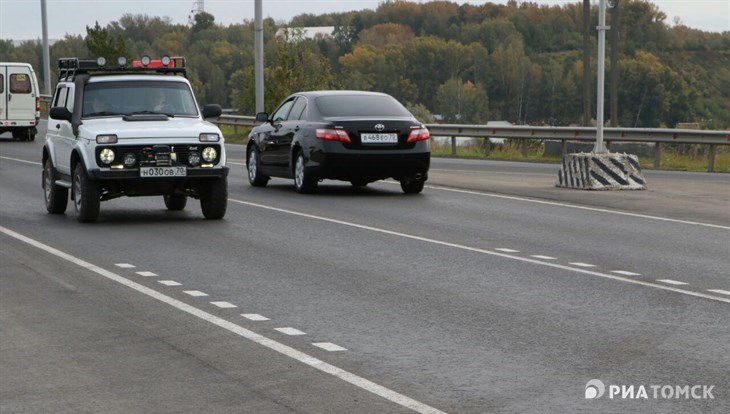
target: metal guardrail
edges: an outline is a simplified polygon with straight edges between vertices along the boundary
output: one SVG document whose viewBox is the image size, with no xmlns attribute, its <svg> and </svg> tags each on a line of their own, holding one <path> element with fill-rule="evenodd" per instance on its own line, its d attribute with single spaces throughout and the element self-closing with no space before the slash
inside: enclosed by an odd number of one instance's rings
<svg viewBox="0 0 730 414">
<path fill-rule="evenodd" d="M 528 140 L 556 140 L 561 141 L 561 151 L 565 155 L 568 141 L 589 142 L 595 142 L 596 136 L 596 127 L 557 127 L 511 126 L 463 125 L 449 124 L 426 124 L 432 136 L 451 137 L 451 154 L 456 155 L 456 137 L 518 139 L 523 140 L 522 149 L 523 156 L 527 157 Z M 708 172 L 713 172 L 717 145 L 730 145 L 730 131 L 691 130 L 659 128 L 604 128 L 604 139 L 608 146 L 613 142 L 628 142 L 654 144 L 654 168 L 660 168 L 661 144 L 674 143 L 708 145 Z M 238 137 L 238 127 L 251 127 L 257 125 L 254 116 L 223 115 L 213 122 L 220 125 L 234 126 L 236 140 Z"/>
</svg>

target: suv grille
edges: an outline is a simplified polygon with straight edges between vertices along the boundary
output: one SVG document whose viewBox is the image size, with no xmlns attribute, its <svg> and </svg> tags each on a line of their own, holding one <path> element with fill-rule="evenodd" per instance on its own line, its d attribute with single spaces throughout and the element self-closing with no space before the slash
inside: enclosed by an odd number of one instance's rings
<svg viewBox="0 0 730 414">
<path fill-rule="evenodd" d="M 96 149 L 96 161 L 98 166 L 103 167 L 110 167 L 110 164 L 105 164 L 101 161 L 100 156 L 101 151 L 106 148 L 112 149 L 115 153 L 115 158 L 111 165 L 122 165 L 126 168 L 138 168 L 141 166 L 172 166 L 183 165 L 193 167 L 199 166 L 200 163 L 207 164 L 201 157 L 202 150 L 207 147 L 211 147 L 215 148 L 217 155 L 212 164 L 216 164 L 220 161 L 221 152 L 220 145 L 216 144 L 201 144 L 192 145 L 188 144 L 148 145 L 118 145 L 98 146 Z M 191 153 L 197 153 L 199 164 L 195 165 L 189 163 Z M 134 162 L 129 164 L 125 162 L 129 154 L 134 155 Z"/>
</svg>

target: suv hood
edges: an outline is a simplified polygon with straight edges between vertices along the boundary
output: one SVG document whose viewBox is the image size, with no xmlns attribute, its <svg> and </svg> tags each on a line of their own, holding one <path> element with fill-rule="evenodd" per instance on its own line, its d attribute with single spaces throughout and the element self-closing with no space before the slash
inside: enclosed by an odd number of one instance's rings
<svg viewBox="0 0 730 414">
<path fill-rule="evenodd" d="M 189 138 L 197 139 L 200 133 L 216 133 L 222 135 L 219 129 L 212 123 L 196 118 L 170 118 L 164 121 L 125 121 L 120 117 L 89 119 L 84 120 L 79 130 L 80 136 L 93 139 L 100 134 L 116 134 L 119 139 Z"/>
</svg>

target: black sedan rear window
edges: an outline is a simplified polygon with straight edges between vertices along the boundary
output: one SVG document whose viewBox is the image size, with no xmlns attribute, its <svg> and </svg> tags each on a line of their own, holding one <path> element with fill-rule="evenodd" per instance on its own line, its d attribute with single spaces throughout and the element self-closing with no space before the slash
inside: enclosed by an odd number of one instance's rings
<svg viewBox="0 0 730 414">
<path fill-rule="evenodd" d="M 349 117 L 372 116 L 401 116 L 408 117 L 412 115 L 396 100 L 390 96 L 368 95 L 339 95 L 335 96 L 321 96 L 316 99 L 316 104 L 320 112 L 323 117 Z"/>
</svg>

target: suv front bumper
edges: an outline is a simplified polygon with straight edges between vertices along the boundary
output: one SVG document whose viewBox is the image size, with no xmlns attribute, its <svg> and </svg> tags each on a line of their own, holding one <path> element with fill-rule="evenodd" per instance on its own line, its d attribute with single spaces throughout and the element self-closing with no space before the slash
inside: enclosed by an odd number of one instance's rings
<svg viewBox="0 0 730 414">
<path fill-rule="evenodd" d="M 153 180 L 149 178 L 140 177 L 139 169 L 135 168 L 135 169 L 113 170 L 115 169 L 94 169 L 89 172 L 90 178 L 97 180 L 108 180 L 125 179 L 123 180 L 137 179 L 145 181 Z M 229 167 L 219 167 L 215 168 L 187 168 L 187 175 L 182 177 L 154 178 L 155 180 L 159 179 L 168 180 L 177 180 L 189 178 L 223 177 L 227 176 L 229 172 Z"/>
</svg>

